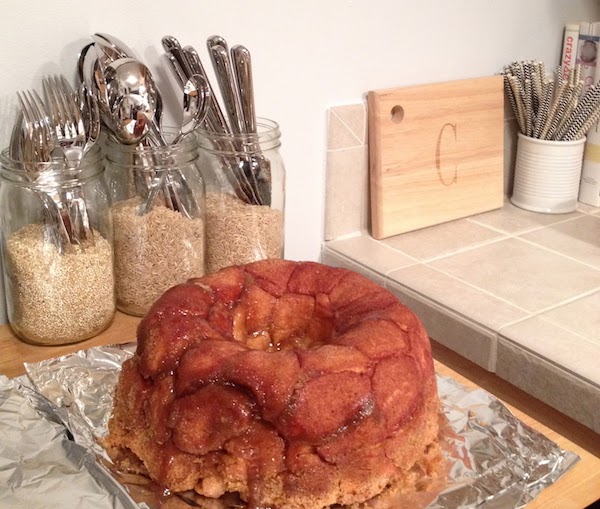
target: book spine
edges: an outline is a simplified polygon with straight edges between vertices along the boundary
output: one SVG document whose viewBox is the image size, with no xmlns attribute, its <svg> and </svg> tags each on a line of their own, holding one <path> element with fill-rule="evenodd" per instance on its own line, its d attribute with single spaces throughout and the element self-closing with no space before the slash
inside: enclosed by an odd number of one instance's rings
<svg viewBox="0 0 600 509">
<path fill-rule="evenodd" d="M 586 92 L 594 83 L 597 57 L 600 40 L 600 23 L 582 22 L 579 25 L 579 30 L 576 63 L 581 66 L 581 78 L 584 82 L 582 94 Z"/>
<path fill-rule="evenodd" d="M 583 203 L 597 207 L 600 207 L 600 126 L 598 121 L 586 132 L 586 140 L 582 168 L 578 200 Z M 589 23 L 589 37 L 583 40 L 594 41 L 598 49 L 600 38 L 600 22 Z M 591 86 L 600 81 L 600 65 L 595 65 L 593 76 L 585 78 L 584 90 L 586 90 Z M 582 80 L 584 70 L 582 65 Z M 581 35 L 578 42 L 581 44 Z"/>
<path fill-rule="evenodd" d="M 561 64 L 563 75 L 563 79 L 566 79 L 571 69 L 575 68 L 576 58 L 576 52 L 578 44 L 579 34 L 579 23 L 568 23 L 565 27 L 561 58 Z"/>
<path fill-rule="evenodd" d="M 580 182 L 578 200 L 583 203 L 597 207 L 600 207 L 600 145 L 590 143 L 586 140 L 583 163 Z"/>
</svg>

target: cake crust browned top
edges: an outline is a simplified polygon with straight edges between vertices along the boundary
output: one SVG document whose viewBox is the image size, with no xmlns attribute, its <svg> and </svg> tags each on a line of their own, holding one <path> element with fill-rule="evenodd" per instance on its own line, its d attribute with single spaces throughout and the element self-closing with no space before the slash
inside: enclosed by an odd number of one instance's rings
<svg viewBox="0 0 600 509">
<path fill-rule="evenodd" d="M 419 463 L 430 456 L 437 437 L 438 400 L 429 340 L 418 318 L 391 293 L 355 272 L 310 262 L 267 260 L 243 266 L 236 266 L 171 288 L 157 301 L 139 325 L 137 353 L 124 364 L 117 390 L 107 447 L 114 460 L 124 468 L 149 475 L 158 484 L 174 491 L 194 490 L 211 498 L 227 492 L 238 492 L 250 507 L 315 508 L 365 501 L 391 485 L 404 482 Z"/>
</svg>

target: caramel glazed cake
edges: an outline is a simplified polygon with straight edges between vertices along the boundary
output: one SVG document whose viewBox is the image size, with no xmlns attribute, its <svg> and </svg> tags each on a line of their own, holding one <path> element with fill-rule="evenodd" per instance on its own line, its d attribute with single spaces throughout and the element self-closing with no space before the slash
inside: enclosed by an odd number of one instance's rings
<svg viewBox="0 0 600 509">
<path fill-rule="evenodd" d="M 157 301 L 138 327 L 137 354 L 124 363 L 117 387 L 106 447 L 119 469 L 147 475 L 160 486 L 173 492 L 193 490 L 207 497 L 220 497 L 228 492 L 237 492 L 250 508 L 302 509 L 358 504 L 385 491 L 414 489 L 416 479 L 437 471 L 442 460 L 437 438 L 439 403 L 429 340 L 420 320 L 391 293 L 354 272 L 315 263 L 269 260 L 233 267 L 171 288 Z"/>
</svg>

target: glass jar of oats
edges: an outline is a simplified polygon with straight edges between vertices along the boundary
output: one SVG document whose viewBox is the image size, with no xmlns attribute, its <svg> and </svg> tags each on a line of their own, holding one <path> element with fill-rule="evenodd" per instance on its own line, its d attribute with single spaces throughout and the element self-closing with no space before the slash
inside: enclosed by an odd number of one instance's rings
<svg viewBox="0 0 600 509">
<path fill-rule="evenodd" d="M 104 168 L 102 156 L 98 147 L 93 147 L 77 167 L 68 167 L 62 157 L 46 162 L 24 162 L 11 159 L 7 149 L 0 156 L 0 229 L 8 320 L 17 336 L 29 343 L 49 345 L 67 344 L 91 338 L 106 329 L 113 319 L 115 311 L 115 296 L 113 262 L 113 236 L 108 191 L 102 178 Z"/>
<path fill-rule="evenodd" d="M 282 258 L 284 253 L 285 167 L 279 151 L 281 134 L 278 124 L 271 120 L 258 118 L 256 134 L 233 134 L 217 133 L 201 129 L 197 130 L 200 158 L 200 167 L 206 183 L 206 226 L 207 248 L 207 272 L 211 273 L 231 265 L 243 264 L 268 258 Z"/>
<path fill-rule="evenodd" d="M 141 145 L 123 145 L 111 139 L 107 139 L 104 145 L 107 164 L 106 176 L 111 194 L 115 244 L 115 268 L 117 307 L 127 314 L 143 316 L 159 296 L 170 287 L 194 277 L 202 277 L 205 273 L 205 229 L 204 222 L 205 206 L 204 183 L 197 165 L 198 159 L 197 144 L 194 136 L 187 136 L 179 144 L 160 147 L 152 147 Z M 166 130 L 166 136 L 173 135 L 171 131 Z"/>
</svg>

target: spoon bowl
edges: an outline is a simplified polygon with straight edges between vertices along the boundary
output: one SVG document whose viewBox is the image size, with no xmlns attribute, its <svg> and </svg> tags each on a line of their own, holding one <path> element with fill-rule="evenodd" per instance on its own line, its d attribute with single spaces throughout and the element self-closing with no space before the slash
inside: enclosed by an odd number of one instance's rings
<svg viewBox="0 0 600 509">
<path fill-rule="evenodd" d="M 149 129 L 149 125 L 153 122 L 154 112 L 150 107 L 145 98 L 137 94 L 129 93 L 119 98 L 118 102 L 114 106 L 112 118 L 113 118 L 113 133 L 120 142 L 127 145 L 134 145 L 140 142 L 147 134 Z"/>
<path fill-rule="evenodd" d="M 192 74 L 183 87 L 183 98 L 182 102 L 183 116 L 182 124 L 178 134 L 173 141 L 173 144 L 177 144 L 186 136 L 198 128 L 205 118 L 208 112 L 210 101 L 210 90 L 207 80 L 202 76 L 198 74 Z"/>
<path fill-rule="evenodd" d="M 109 125 L 119 139 L 122 134 L 124 140 L 130 139 L 130 143 L 136 143 L 146 136 L 156 144 L 162 146 L 166 145 L 160 129 L 162 114 L 162 98 L 150 71 L 144 64 L 133 58 L 121 58 L 107 64 L 103 71 L 103 79 L 106 93 L 103 98 L 105 102 L 103 110 L 109 113 L 110 120 Z M 135 121 L 144 123 L 136 126 Z M 130 116 L 135 113 L 135 117 Z"/>
</svg>

